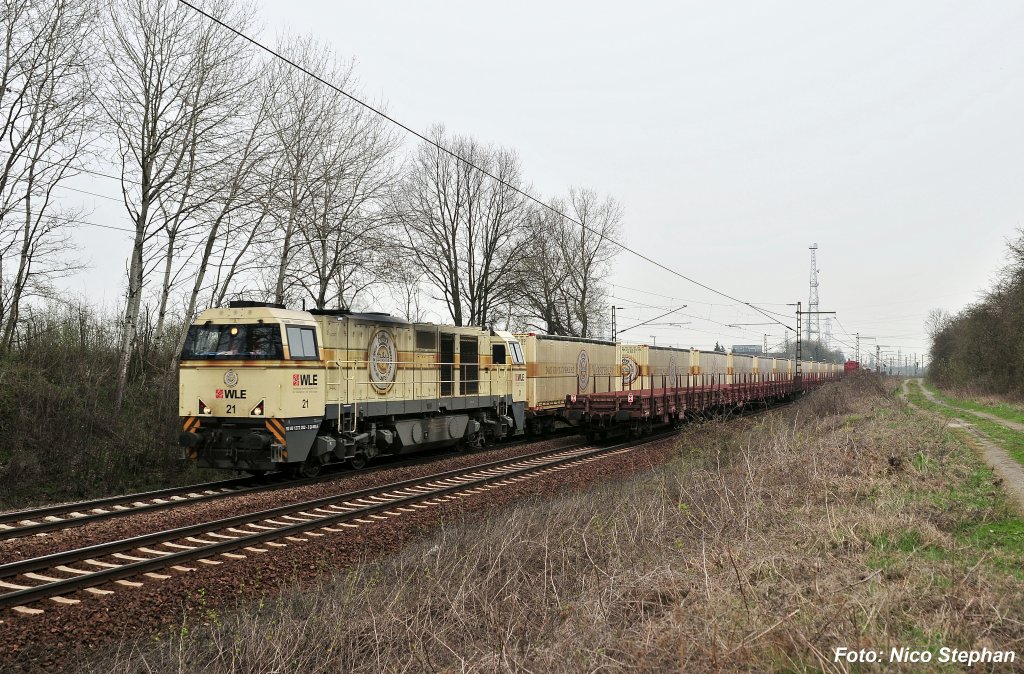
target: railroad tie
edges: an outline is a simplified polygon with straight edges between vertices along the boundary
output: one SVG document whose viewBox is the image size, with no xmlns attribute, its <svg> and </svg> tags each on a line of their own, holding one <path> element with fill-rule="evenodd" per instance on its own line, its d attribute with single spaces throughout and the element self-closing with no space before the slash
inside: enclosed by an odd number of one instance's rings
<svg viewBox="0 0 1024 674">
<path fill-rule="evenodd" d="M 135 588 L 142 587 L 145 583 L 134 581 L 132 581 L 121 579 L 113 581 L 118 584 L 124 587 Z"/>
<path fill-rule="evenodd" d="M 24 606 L 16 606 L 12 608 L 16 612 L 26 615 L 35 615 L 42 614 L 44 611 L 41 609 L 37 609 Z"/>
<path fill-rule="evenodd" d="M 27 578 L 34 580 L 38 580 L 47 583 L 59 582 L 62 579 L 32 572 L 21 574 Z"/>
</svg>

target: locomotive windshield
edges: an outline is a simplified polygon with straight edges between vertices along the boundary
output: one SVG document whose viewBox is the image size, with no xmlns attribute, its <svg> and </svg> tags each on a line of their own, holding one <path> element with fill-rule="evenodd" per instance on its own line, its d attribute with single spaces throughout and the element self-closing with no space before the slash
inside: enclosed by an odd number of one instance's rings
<svg viewBox="0 0 1024 674">
<path fill-rule="evenodd" d="M 215 325 L 194 325 L 189 328 L 181 358 L 183 360 L 233 359 L 283 359 L 283 352 L 280 325 L 252 324 Z"/>
</svg>

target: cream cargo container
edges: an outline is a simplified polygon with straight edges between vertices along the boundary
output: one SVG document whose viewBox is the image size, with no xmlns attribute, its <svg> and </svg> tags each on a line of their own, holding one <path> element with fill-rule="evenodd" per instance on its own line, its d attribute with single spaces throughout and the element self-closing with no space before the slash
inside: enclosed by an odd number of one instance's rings
<svg viewBox="0 0 1024 674">
<path fill-rule="evenodd" d="M 686 377 L 690 369 L 691 350 L 666 347 L 651 346 L 644 344 L 630 344 L 618 343 L 618 358 L 621 370 L 620 390 L 633 390 L 668 387 L 683 387 L 687 385 Z"/>
<path fill-rule="evenodd" d="M 744 354 L 730 354 L 729 355 L 732 361 L 731 366 L 731 374 L 735 375 L 733 382 L 738 383 L 745 381 L 751 381 L 754 368 L 755 356 Z"/>
<path fill-rule="evenodd" d="M 615 342 L 534 334 L 515 335 L 523 346 L 527 368 L 526 397 L 528 416 L 548 413 L 553 414 L 564 408 L 566 396 L 619 390 L 619 370 Z"/>
<path fill-rule="evenodd" d="M 692 365 L 691 370 L 691 374 L 696 375 L 695 383 L 699 384 L 702 380 L 702 377 L 709 381 L 711 377 L 716 377 L 715 381 L 720 381 L 724 383 L 728 365 L 727 366 L 728 357 L 726 353 L 711 351 L 696 351 L 697 362 Z"/>
</svg>

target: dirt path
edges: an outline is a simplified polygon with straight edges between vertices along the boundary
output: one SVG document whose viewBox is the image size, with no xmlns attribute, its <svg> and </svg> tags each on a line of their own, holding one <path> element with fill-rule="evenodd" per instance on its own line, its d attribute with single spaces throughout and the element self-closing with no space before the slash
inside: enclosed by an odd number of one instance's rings
<svg viewBox="0 0 1024 674">
<path fill-rule="evenodd" d="M 930 391 L 924 388 L 922 380 L 918 379 L 922 393 L 931 402 L 964 412 L 992 421 L 1012 430 L 1024 432 L 1024 424 L 1010 421 L 989 413 L 952 406 L 938 398 Z"/>
<path fill-rule="evenodd" d="M 1010 456 L 1006 450 L 993 442 L 985 435 L 971 424 L 962 420 L 948 418 L 920 408 L 909 401 L 907 386 L 907 379 L 902 383 L 902 395 L 911 407 L 921 413 L 931 416 L 952 428 L 960 428 L 969 433 L 977 442 L 981 449 L 982 458 L 996 473 L 1002 480 L 1006 490 L 1016 503 L 1020 511 L 1024 513 L 1024 467 Z M 923 386 L 918 387 L 930 401 L 942 404 L 926 391 Z M 1021 425 L 1003 420 L 999 420 L 1009 427 L 1024 430 Z"/>
</svg>

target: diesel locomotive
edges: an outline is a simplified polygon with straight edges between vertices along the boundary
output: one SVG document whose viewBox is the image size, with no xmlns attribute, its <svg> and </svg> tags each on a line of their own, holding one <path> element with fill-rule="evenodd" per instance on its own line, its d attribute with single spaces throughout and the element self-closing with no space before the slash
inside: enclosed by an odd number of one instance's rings
<svg viewBox="0 0 1024 674">
<path fill-rule="evenodd" d="M 207 309 L 189 328 L 180 362 L 179 414 L 183 423 L 179 440 L 187 456 L 203 467 L 238 469 L 256 474 L 282 470 L 312 476 L 325 464 L 347 462 L 358 469 L 375 456 L 399 454 L 459 444 L 478 447 L 525 429 L 526 364 L 520 342 L 509 333 L 478 328 L 411 323 L 384 314 L 341 311 L 297 311 L 271 304 L 234 302 L 227 308 Z"/>
</svg>

